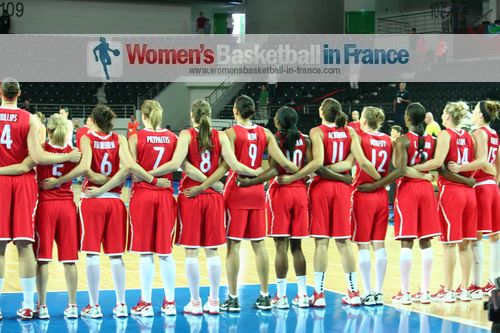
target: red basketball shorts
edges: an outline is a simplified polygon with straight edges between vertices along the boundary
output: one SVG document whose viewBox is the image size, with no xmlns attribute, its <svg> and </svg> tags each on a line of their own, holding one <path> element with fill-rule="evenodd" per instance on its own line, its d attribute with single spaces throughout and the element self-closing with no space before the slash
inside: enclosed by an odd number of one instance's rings
<svg viewBox="0 0 500 333">
<path fill-rule="evenodd" d="M 255 241 L 265 239 L 267 231 L 266 218 L 266 209 L 230 209 L 226 208 L 226 218 L 227 224 L 226 235 L 228 239 L 239 240 L 250 240 Z"/>
<path fill-rule="evenodd" d="M 83 198 L 80 203 L 79 211 L 80 225 L 80 250 L 83 252 L 99 254 L 101 249 L 101 244 L 106 255 L 120 255 L 124 253 L 126 244 L 127 222 L 127 212 L 124 204 L 120 198 Z"/>
<path fill-rule="evenodd" d="M 464 240 L 475 240 L 477 237 L 477 210 L 475 189 L 466 186 L 456 185 L 442 185 L 439 190 L 439 197 L 438 204 L 442 235 L 440 240 L 445 243 L 455 243 Z"/>
<path fill-rule="evenodd" d="M 492 184 L 476 185 L 474 189 L 477 203 L 477 230 L 485 234 L 494 234 L 500 232 L 500 192 L 498 186 L 493 182 Z"/>
<path fill-rule="evenodd" d="M 226 240 L 225 235 L 224 206 L 224 199 L 222 195 L 217 193 L 209 193 L 205 194 L 201 194 L 193 198 L 188 198 L 181 193 L 178 198 L 179 214 L 176 237 L 176 244 L 188 248 L 215 248 L 225 244 Z"/>
<path fill-rule="evenodd" d="M 53 243 L 56 242 L 58 251 L 58 260 L 61 262 L 76 262 L 78 259 L 78 233 L 77 212 L 75 203 L 71 200 L 63 200 L 59 201 L 53 200 L 41 201 L 38 206 L 36 221 L 36 230 L 35 253 L 36 259 L 40 261 L 52 261 Z"/>
<path fill-rule="evenodd" d="M 30 173 L 19 176 L 0 176 L 0 188 L 2 193 L 0 195 L 0 241 L 7 241 L 26 240 L 34 242 L 35 237 L 35 218 L 37 206 L 38 190 L 38 186 L 34 174 Z"/>
<path fill-rule="evenodd" d="M 313 185 L 309 192 L 309 196 L 311 217 L 311 222 L 310 231 L 311 237 L 320 238 L 327 238 L 346 239 L 351 238 L 351 225 L 350 221 L 351 199 L 351 186 L 340 182 L 328 181 L 323 180 Z"/>
<path fill-rule="evenodd" d="M 388 194 L 385 188 L 373 192 L 365 193 L 354 190 L 352 194 L 352 212 L 351 216 L 352 226 L 352 238 L 354 242 L 361 243 L 380 242 L 385 240 L 386 233 L 388 225 L 389 210 L 388 205 Z"/>
<path fill-rule="evenodd" d="M 155 253 L 159 255 L 170 255 L 172 251 L 173 236 L 174 234 L 177 215 L 177 204 L 173 195 L 170 191 L 158 191 L 138 188 L 133 190 L 130 201 L 129 209 L 130 213 L 128 241 L 128 251 L 138 253 Z"/>
<path fill-rule="evenodd" d="M 430 238 L 441 234 L 437 205 L 437 201 L 434 192 L 433 185 L 429 182 L 425 181 L 415 182 L 411 181 L 402 183 L 397 187 L 394 208 L 394 228 L 396 240 L 407 239 L 419 239 Z"/>
<path fill-rule="evenodd" d="M 309 218 L 307 192 L 305 186 L 282 186 L 271 188 L 268 193 L 266 198 L 268 221 L 268 236 L 273 237 L 305 238 L 309 236 Z"/>
</svg>

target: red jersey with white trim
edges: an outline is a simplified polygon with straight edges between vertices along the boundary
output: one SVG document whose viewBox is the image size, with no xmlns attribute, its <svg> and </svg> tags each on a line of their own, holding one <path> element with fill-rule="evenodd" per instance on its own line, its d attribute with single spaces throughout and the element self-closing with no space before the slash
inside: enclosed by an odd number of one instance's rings
<svg viewBox="0 0 500 333">
<path fill-rule="evenodd" d="M 80 128 L 76 131 L 76 145 L 79 150 L 80 148 L 80 142 L 81 138 L 85 135 L 92 129 L 88 128 L 90 127 L 84 126 Z"/>
<path fill-rule="evenodd" d="M 240 125 L 236 125 L 232 127 L 235 133 L 235 140 L 234 145 L 236 158 L 241 163 L 253 169 L 257 169 L 261 167 L 264 153 L 267 146 L 267 139 L 265 131 L 263 127 L 256 125 L 248 127 Z M 231 169 L 225 188 L 224 195 L 227 208 L 234 209 L 265 209 L 265 200 L 264 185 L 260 184 L 242 188 L 236 185 L 237 174 Z"/>
<path fill-rule="evenodd" d="M 194 128 L 190 128 L 189 131 L 191 139 L 186 159 L 196 168 L 200 170 L 204 175 L 208 177 L 213 174 L 218 167 L 221 156 L 222 147 L 221 146 L 218 130 L 212 128 L 211 133 L 212 150 L 208 150 L 200 151 L 198 143 L 198 130 Z M 183 173 L 179 188 L 180 192 L 189 188 L 200 185 L 200 182 L 195 181 L 190 178 L 184 173 Z M 209 188 L 203 193 L 216 193 L 213 189 Z"/>
<path fill-rule="evenodd" d="M 285 136 L 279 131 L 275 135 L 280 147 L 282 151 L 289 161 L 293 162 L 296 165 L 301 169 L 305 165 L 307 149 L 307 140 L 308 136 L 300 132 L 300 137 L 297 141 L 293 152 L 288 151 L 284 148 L 284 144 Z M 270 188 L 278 188 L 284 186 L 296 186 L 305 187 L 305 183 L 303 179 L 300 179 L 286 185 L 279 185 L 275 176 L 275 178 L 270 182 Z M 277 169 L 280 175 L 287 174 L 285 169 L 278 165 Z"/>
<path fill-rule="evenodd" d="M 90 141 L 92 152 L 91 170 L 97 173 L 99 173 L 111 178 L 117 173 L 120 167 L 119 146 L 119 138 L 118 134 L 111 132 L 108 134 L 96 132 L 91 130 L 86 134 Z M 101 185 L 93 184 L 86 178 L 82 187 L 85 189 L 92 186 L 99 187 Z M 120 185 L 109 191 L 111 192 L 120 194 L 123 184 Z"/>
<path fill-rule="evenodd" d="M 424 148 L 420 150 L 418 149 L 419 143 L 419 137 L 416 133 L 409 131 L 406 135 L 409 141 L 409 145 L 407 149 L 407 157 L 408 155 L 407 164 L 408 166 L 412 166 L 424 163 L 426 161 L 433 158 L 435 149 L 435 139 L 431 135 L 427 134 L 423 135 L 424 144 Z M 403 182 L 420 182 L 425 180 L 407 177 L 404 177 L 400 179 Z"/>
<path fill-rule="evenodd" d="M 0 167 L 10 166 L 11 165 L 21 163 L 29 154 L 27 142 L 27 139 L 30 128 L 30 113 L 22 109 L 16 108 L 0 107 Z M 33 169 L 30 173 L 34 173 Z"/>
<path fill-rule="evenodd" d="M 63 163 L 50 165 L 37 165 L 37 177 L 38 181 L 53 177 L 58 178 L 70 172 L 77 165 L 74 163 L 67 162 Z M 39 189 L 39 201 L 56 200 L 73 200 L 74 196 L 71 187 L 72 181 L 69 181 L 56 188 L 48 190 Z M 64 147 L 54 146 L 47 142 L 44 145 L 44 150 L 51 153 L 58 154 L 70 153 L 74 149 L 68 145 Z"/>
<path fill-rule="evenodd" d="M 487 137 L 487 160 L 491 165 L 495 166 L 495 161 L 497 157 L 499 148 L 499 136 L 496 131 L 489 127 L 481 127 L 476 130 L 482 130 L 486 133 Z M 481 182 L 489 180 L 494 180 L 495 176 L 488 174 L 481 170 L 476 170 L 473 175 L 474 179 L 478 182 Z"/>
<path fill-rule="evenodd" d="M 361 145 L 363 152 L 368 159 L 377 170 L 382 177 L 384 177 L 388 174 L 389 170 L 392 153 L 392 140 L 388 135 L 378 132 L 371 133 L 360 131 L 360 137 Z M 373 183 L 375 180 L 359 167 L 359 163 L 356 163 L 356 173 L 353 185 L 354 188 L 364 183 Z"/>
<path fill-rule="evenodd" d="M 159 129 L 157 132 L 149 129 L 144 129 L 137 132 L 137 162 L 141 167 L 147 171 L 155 169 L 159 166 L 171 161 L 173 155 L 177 144 L 177 136 L 172 132 L 166 129 Z M 168 190 L 173 193 L 173 188 L 172 186 L 167 189 L 163 189 L 146 182 L 134 183 L 134 188 L 143 188 L 153 190 Z M 172 172 L 161 177 L 173 181 Z"/>
<path fill-rule="evenodd" d="M 474 144 L 472 136 L 466 131 L 462 130 L 446 129 L 450 137 L 450 145 L 449 150 L 444 162 L 445 167 L 449 162 L 454 162 L 460 165 L 465 164 L 472 162 L 475 158 Z M 456 183 L 439 176 L 439 185 L 455 184 L 453 185 L 467 186 L 465 185 Z M 459 174 L 463 176 L 468 178 L 472 177 L 473 171 L 467 172 L 460 172 Z"/>
</svg>

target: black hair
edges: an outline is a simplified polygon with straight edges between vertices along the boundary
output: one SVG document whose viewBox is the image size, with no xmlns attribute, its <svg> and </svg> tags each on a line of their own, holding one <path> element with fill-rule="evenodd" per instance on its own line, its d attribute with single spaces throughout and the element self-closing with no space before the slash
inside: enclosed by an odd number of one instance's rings
<svg viewBox="0 0 500 333">
<path fill-rule="evenodd" d="M 391 126 L 391 129 L 393 129 L 397 131 L 398 133 L 402 133 L 403 131 L 402 127 L 398 125 L 395 125 Z"/>
<path fill-rule="evenodd" d="M 250 119 L 254 116 L 255 112 L 255 104 L 253 100 L 249 96 L 245 95 L 240 95 L 242 96 L 237 97 L 235 101 L 235 106 L 238 111 L 243 119 Z"/>
<path fill-rule="evenodd" d="M 415 132 L 418 136 L 418 145 L 419 155 L 422 161 L 425 161 L 425 154 L 422 154 L 422 151 L 425 147 L 425 142 L 424 138 L 425 126 L 424 127 L 425 121 L 426 111 L 425 107 L 421 104 L 417 102 L 408 105 L 406 112 L 409 118 L 410 122 L 414 127 Z"/>
<path fill-rule="evenodd" d="M 279 131 L 284 137 L 283 148 L 290 152 L 291 152 L 295 149 L 296 143 L 300 138 L 300 133 L 297 127 L 298 117 L 297 112 L 292 108 L 285 106 L 278 109 L 276 116 L 281 128 Z"/>
</svg>

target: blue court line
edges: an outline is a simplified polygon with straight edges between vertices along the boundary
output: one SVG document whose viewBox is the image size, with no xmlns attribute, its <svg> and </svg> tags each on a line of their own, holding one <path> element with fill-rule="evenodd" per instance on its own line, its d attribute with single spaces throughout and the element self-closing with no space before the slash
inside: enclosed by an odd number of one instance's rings
<svg viewBox="0 0 500 333">
<path fill-rule="evenodd" d="M 366 307 L 355 308 L 341 305 L 341 294 L 329 291 L 325 292 L 327 305 L 326 309 L 300 309 L 292 307 L 288 310 L 259 311 L 252 306 L 259 292 L 259 285 L 245 285 L 240 287 L 239 294 L 242 311 L 238 314 L 222 314 L 218 316 L 208 315 L 198 316 L 184 315 L 180 312 L 189 299 L 189 289 L 185 288 L 176 288 L 176 300 L 179 314 L 175 317 L 160 316 L 160 308 L 163 297 L 163 289 L 154 289 L 152 298 L 156 314 L 154 318 L 130 317 L 122 320 L 112 317 L 112 311 L 115 301 L 114 291 L 110 290 L 100 291 L 100 302 L 105 317 L 100 320 L 83 319 L 73 320 L 64 320 L 63 313 L 67 300 L 66 292 L 48 292 L 47 301 L 52 318 L 48 320 L 21 321 L 16 319 L 16 312 L 22 299 L 22 293 L 3 293 L 0 302 L 4 318 L 0 323 L 0 333 L 21 332 L 59 332 L 93 332 L 139 332 L 143 333 L 156 332 L 185 332 L 198 333 L 235 332 L 283 333 L 287 332 L 306 333 L 347 332 L 351 333 L 414 332 L 425 333 L 429 332 L 452 333 L 456 332 L 479 333 L 488 333 L 487 329 L 459 323 L 427 314 L 390 306 Z M 126 295 L 129 308 L 136 303 L 140 296 L 140 289 L 128 290 Z M 80 309 L 88 303 L 88 294 L 84 291 L 79 291 L 77 297 Z M 290 301 L 296 292 L 295 285 L 290 284 L 287 295 Z M 209 287 L 201 287 L 202 300 L 206 301 Z M 228 289 L 222 286 L 220 295 L 226 295 Z M 272 285 L 270 290 L 277 290 Z M 312 294 L 312 287 L 308 291 Z"/>
</svg>

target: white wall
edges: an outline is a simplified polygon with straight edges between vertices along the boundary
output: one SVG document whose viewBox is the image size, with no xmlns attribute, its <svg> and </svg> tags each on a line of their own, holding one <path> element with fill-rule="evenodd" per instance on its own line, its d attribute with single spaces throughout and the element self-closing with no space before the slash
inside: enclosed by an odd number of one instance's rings
<svg viewBox="0 0 500 333">
<path fill-rule="evenodd" d="M 23 0 L 24 8 L 24 13 L 22 17 L 12 16 L 11 21 L 11 33 L 36 34 L 77 34 L 99 34 L 103 33 L 128 34 L 134 33 L 139 34 L 154 33 L 161 34 L 187 34 L 191 32 L 190 24 L 191 12 L 191 7 L 187 5 L 162 4 L 157 2 L 139 1 L 129 2 L 109 0 L 86 0 L 82 1 L 70 0 Z"/>
</svg>

